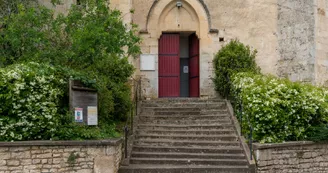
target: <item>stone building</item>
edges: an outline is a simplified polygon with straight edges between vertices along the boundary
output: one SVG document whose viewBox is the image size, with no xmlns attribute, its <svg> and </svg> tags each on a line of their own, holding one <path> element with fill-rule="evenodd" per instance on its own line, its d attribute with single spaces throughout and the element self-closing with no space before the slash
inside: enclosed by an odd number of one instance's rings
<svg viewBox="0 0 328 173">
<path fill-rule="evenodd" d="M 257 62 L 263 73 L 268 73 L 283 77 L 287 77 L 294 81 L 301 81 L 321 85 L 328 85 L 328 51 L 325 47 L 328 43 L 328 22 L 327 18 L 328 0 L 110 0 L 111 7 L 122 11 L 125 22 L 133 22 L 139 25 L 140 31 L 139 33 L 143 40 L 141 45 L 142 53 L 139 58 L 131 60 L 137 69 L 136 74 L 142 76 L 143 95 L 148 98 L 169 97 L 211 97 L 215 96 L 212 80 L 213 74 L 212 61 L 216 52 L 224 45 L 232 39 L 237 39 L 253 48 L 258 50 Z M 57 11 L 66 12 L 72 4 L 78 0 L 63 0 L 62 4 L 55 7 Z M 49 0 L 39 0 L 50 7 Z M 134 14 L 129 13 L 134 8 Z"/>
</svg>

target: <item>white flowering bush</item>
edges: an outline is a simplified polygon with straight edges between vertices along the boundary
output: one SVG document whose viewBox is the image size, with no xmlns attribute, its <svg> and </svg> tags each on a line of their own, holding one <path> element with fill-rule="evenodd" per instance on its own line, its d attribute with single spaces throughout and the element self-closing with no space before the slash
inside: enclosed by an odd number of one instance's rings
<svg viewBox="0 0 328 173">
<path fill-rule="evenodd" d="M 237 102 L 242 103 L 243 107 L 243 129 L 245 133 L 249 132 L 249 128 L 246 117 L 248 117 L 253 127 L 253 131 L 254 139 L 259 141 L 262 143 L 267 143 L 289 141 L 307 139 L 311 127 L 327 123 L 328 117 L 328 91 L 324 89 L 306 84 L 292 82 L 286 79 L 279 79 L 272 76 L 258 75 L 250 73 L 238 73 L 232 77 L 232 92 Z"/>
<path fill-rule="evenodd" d="M 0 141 L 28 140 L 47 139 L 52 138 L 60 120 L 60 116 L 58 116 L 58 103 L 64 92 L 61 88 L 66 85 L 66 81 L 55 76 L 55 70 L 53 67 L 46 65 L 42 65 L 35 63 L 29 63 L 25 64 L 20 64 L 9 66 L 5 68 L 0 68 Z"/>
</svg>

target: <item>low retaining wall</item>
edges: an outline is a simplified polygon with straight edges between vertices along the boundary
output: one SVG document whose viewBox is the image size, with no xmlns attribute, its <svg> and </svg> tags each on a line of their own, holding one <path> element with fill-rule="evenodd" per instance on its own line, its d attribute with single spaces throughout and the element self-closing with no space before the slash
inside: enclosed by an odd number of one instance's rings
<svg viewBox="0 0 328 173">
<path fill-rule="evenodd" d="M 79 141 L 39 141 L 17 142 L 0 142 L 0 173 L 23 173 L 27 172 L 40 173 L 74 172 L 77 173 L 117 173 L 121 159 L 122 151 L 122 139 L 113 139 L 111 140 Z"/>
<path fill-rule="evenodd" d="M 258 173 L 306 173 L 324 173 L 328 172 L 328 143 L 301 142 L 287 142 L 289 143 L 277 144 L 254 144 L 254 153 L 256 157 L 257 161 L 257 169 Z"/>
</svg>

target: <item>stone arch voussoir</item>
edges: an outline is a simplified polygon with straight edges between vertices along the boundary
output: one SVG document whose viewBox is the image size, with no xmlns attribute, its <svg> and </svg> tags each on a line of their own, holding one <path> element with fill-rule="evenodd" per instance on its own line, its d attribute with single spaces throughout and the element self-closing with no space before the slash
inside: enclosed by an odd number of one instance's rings
<svg viewBox="0 0 328 173">
<path fill-rule="evenodd" d="M 173 6 L 178 1 L 176 0 L 155 0 L 148 14 L 147 19 L 146 26 L 146 30 L 150 33 L 157 36 L 159 38 L 161 31 L 161 29 L 159 25 L 159 20 L 163 19 L 163 15 L 168 15 L 166 14 L 169 9 L 169 8 L 173 8 Z M 211 29 L 211 21 L 209 12 L 203 0 L 181 0 L 185 7 L 191 15 L 192 16 L 196 16 L 199 24 L 200 29 L 194 29 L 198 31 L 197 35 L 201 36 L 199 34 L 203 33 L 204 34 L 213 31 L 213 29 Z"/>
</svg>

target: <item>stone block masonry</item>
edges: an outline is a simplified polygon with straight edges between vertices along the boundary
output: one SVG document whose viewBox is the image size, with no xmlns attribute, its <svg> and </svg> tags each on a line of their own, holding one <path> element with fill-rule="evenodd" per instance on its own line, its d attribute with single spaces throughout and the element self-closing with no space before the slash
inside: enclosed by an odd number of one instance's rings
<svg viewBox="0 0 328 173">
<path fill-rule="evenodd" d="M 0 142 L 0 173 L 66 173 L 70 172 L 79 173 L 117 173 L 122 154 L 122 139 L 112 139 L 110 140 L 84 141 L 39 141 L 17 142 Z"/>
<path fill-rule="evenodd" d="M 299 142 L 287 142 L 289 143 L 277 144 L 254 144 L 254 151 L 257 161 L 257 172 L 260 173 L 297 173 L 328 173 L 328 143 Z"/>
</svg>

